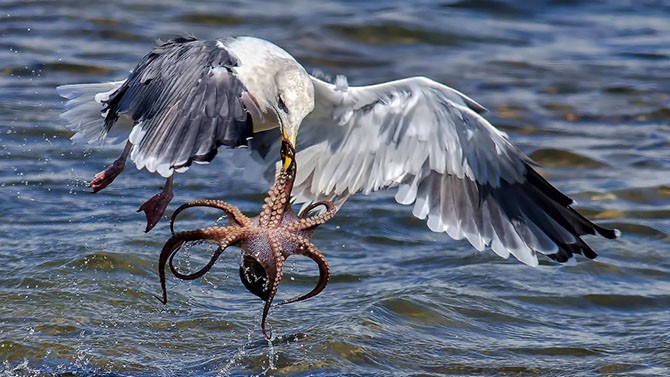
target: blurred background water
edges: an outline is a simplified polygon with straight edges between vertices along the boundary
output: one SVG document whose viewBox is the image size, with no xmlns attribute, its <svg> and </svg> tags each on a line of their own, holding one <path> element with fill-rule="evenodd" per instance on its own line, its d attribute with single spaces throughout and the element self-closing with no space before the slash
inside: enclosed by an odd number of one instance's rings
<svg viewBox="0 0 670 377">
<path fill-rule="evenodd" d="M 0 373 L 9 376 L 73 375 L 77 376 L 232 375 L 670 375 L 670 158 L 668 154 L 670 115 L 670 1 L 588 0 L 360 1 L 162 1 L 0 0 Z M 121 80 L 157 39 L 191 33 L 203 39 L 245 34 L 270 39 L 289 51 L 311 71 L 347 75 L 352 86 L 423 74 L 459 89 L 492 110 L 486 117 L 509 134 L 512 140 L 539 163 L 551 182 L 578 201 L 576 209 L 601 224 L 623 230 L 621 240 L 587 239 L 601 257 L 561 266 L 545 260 L 537 269 L 484 252 L 478 254 L 468 243 L 431 232 L 405 208 L 394 203 L 391 191 L 351 200 L 335 219 L 320 228 L 313 239 L 331 264 L 332 278 L 325 292 L 309 301 L 273 309 L 269 321 L 277 338 L 270 344 L 263 339 L 258 325 L 262 303 L 244 290 L 237 277 L 237 256 L 230 252 L 205 278 L 189 283 L 168 278 L 170 301 L 166 307 L 152 296 L 160 291 L 156 269 L 159 250 L 170 233 L 164 220 L 152 233 L 144 234 L 144 217 L 136 208 L 160 188 L 162 179 L 131 167 L 105 190 L 93 196 L 85 183 L 118 156 L 120 148 L 72 145 L 59 115 L 63 104 L 54 89 L 58 84 Z M 177 178 L 173 206 L 195 198 L 222 198 L 256 214 L 269 183 L 238 179 L 243 172 L 228 162 L 233 152 L 223 152 L 211 166 L 199 166 Z M 315 280 L 315 266 L 295 258 L 281 288 L 283 298 L 308 290 Z M 205 261 L 195 253 L 187 260 L 196 265 Z"/>
</svg>

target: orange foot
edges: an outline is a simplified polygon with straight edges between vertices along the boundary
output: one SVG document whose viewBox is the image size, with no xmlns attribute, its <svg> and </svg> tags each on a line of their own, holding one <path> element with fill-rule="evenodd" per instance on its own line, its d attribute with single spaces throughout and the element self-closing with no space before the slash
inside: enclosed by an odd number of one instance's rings
<svg viewBox="0 0 670 377">
<path fill-rule="evenodd" d="M 147 219 L 147 224 L 145 232 L 148 232 L 155 227 L 162 217 L 168 205 L 173 198 L 172 183 L 173 175 L 167 179 L 165 186 L 162 191 L 155 195 L 140 206 L 137 212 L 144 211 Z"/>
</svg>

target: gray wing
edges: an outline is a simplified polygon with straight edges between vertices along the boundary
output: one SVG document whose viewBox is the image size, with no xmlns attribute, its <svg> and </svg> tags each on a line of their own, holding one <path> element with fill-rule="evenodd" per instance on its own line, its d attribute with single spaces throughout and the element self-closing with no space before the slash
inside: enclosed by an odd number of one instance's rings
<svg viewBox="0 0 670 377">
<path fill-rule="evenodd" d="M 172 175 L 175 170 L 183 170 L 193 162 L 203 162 L 212 161 L 220 145 L 237 146 L 246 145 L 248 138 L 252 136 L 251 118 L 248 112 L 257 112 L 256 105 L 243 84 L 231 69 L 239 64 L 238 59 L 219 41 L 199 41 L 193 38 L 177 38 L 156 46 L 137 66 L 125 82 L 105 102 L 105 132 L 110 132 L 121 115 L 131 118 L 136 124 L 130 133 L 129 140 L 133 145 L 130 156 L 140 170 L 144 167 L 151 172 L 157 172 L 166 177 Z"/>
<path fill-rule="evenodd" d="M 352 195 L 358 192 L 366 193 L 395 186 L 399 187 L 396 198 L 399 203 L 413 206 L 413 215 L 426 220 L 431 231 L 445 232 L 455 239 L 467 238 L 478 251 L 488 246 L 505 259 L 511 254 L 526 264 L 537 265 L 536 252 L 546 254 L 559 261 L 565 261 L 578 252 L 592 259 L 596 254 L 580 237 L 585 234 L 598 234 L 614 239 L 616 233 L 593 224 L 570 207 L 572 200 L 558 191 L 532 169 L 532 162 L 507 139 L 506 135 L 495 128 L 480 115 L 485 109 L 461 93 L 429 79 L 418 77 L 365 87 L 346 87 L 333 85 L 314 79 L 317 109 L 312 119 L 301 128 L 297 161 L 299 165 L 293 194 L 300 203 L 326 199 L 335 200 L 339 206 Z"/>
</svg>

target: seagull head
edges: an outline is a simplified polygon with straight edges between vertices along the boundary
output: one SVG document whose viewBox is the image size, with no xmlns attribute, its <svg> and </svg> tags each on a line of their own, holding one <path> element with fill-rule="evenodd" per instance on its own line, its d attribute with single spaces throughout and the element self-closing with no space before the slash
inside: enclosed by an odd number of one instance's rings
<svg viewBox="0 0 670 377">
<path fill-rule="evenodd" d="M 292 149 L 295 149 L 297 136 L 299 128 L 303 120 L 314 108 L 314 88 L 311 80 L 306 72 L 300 66 L 290 65 L 285 69 L 279 71 L 275 77 L 275 82 L 277 90 L 277 94 L 273 104 L 276 111 L 283 142 L 288 142 Z M 285 171 L 293 163 L 293 154 L 282 154 L 282 163 Z"/>
</svg>

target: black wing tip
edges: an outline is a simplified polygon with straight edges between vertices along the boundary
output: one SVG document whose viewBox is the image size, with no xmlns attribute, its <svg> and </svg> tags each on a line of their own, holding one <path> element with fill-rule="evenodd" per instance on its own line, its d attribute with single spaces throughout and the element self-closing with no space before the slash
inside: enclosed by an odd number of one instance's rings
<svg viewBox="0 0 670 377">
<path fill-rule="evenodd" d="M 621 233 L 618 229 L 610 229 L 597 225 L 572 208 L 574 201 L 552 185 L 528 164 L 526 166 L 525 182 L 514 184 L 508 184 L 510 188 L 520 188 L 534 206 L 542 211 L 548 217 L 554 221 L 575 238 L 569 240 L 557 234 L 552 234 L 550 226 L 540 226 L 557 246 L 559 251 L 545 255 L 551 259 L 560 263 L 568 262 L 575 254 L 579 254 L 589 259 L 595 259 L 598 255 L 581 237 L 585 235 L 601 236 L 607 239 L 615 239 L 620 237 Z M 514 213 L 514 208 L 509 210 Z"/>
<path fill-rule="evenodd" d="M 567 207 L 574 204 L 574 200 L 561 192 L 537 172 L 530 163 L 526 162 L 526 173 L 524 177 L 528 183 L 541 191 L 550 198 L 562 206 Z"/>
<path fill-rule="evenodd" d="M 593 249 L 580 238 L 577 238 L 577 242 L 573 244 L 564 244 L 566 243 L 559 244 L 559 251 L 553 254 L 547 254 L 547 257 L 559 263 L 566 263 L 576 254 L 582 255 L 589 259 L 595 259 L 598 255 Z"/>
<path fill-rule="evenodd" d="M 576 242 L 571 244 L 562 243 L 554 240 L 558 245 L 559 251 L 553 254 L 547 254 L 548 257 L 557 262 L 564 263 L 571 259 L 575 254 L 579 254 L 589 259 L 594 259 L 599 255 L 581 238 L 582 234 L 572 234 L 576 237 Z M 602 227 L 592 223 L 589 224 L 592 226 L 592 232 L 589 234 L 602 236 L 608 239 L 616 239 L 620 237 L 621 233 L 619 229 L 610 229 Z"/>
<path fill-rule="evenodd" d="M 622 232 L 618 229 L 611 229 L 605 228 L 595 225 L 594 226 L 594 227 L 598 233 L 599 234 L 604 237 L 608 239 L 616 239 L 620 237 Z"/>
<path fill-rule="evenodd" d="M 157 39 L 155 43 L 157 47 L 161 47 L 166 46 L 173 44 L 180 44 L 197 41 L 199 39 L 195 35 L 188 33 L 190 34 L 176 35 L 166 40 Z"/>
<path fill-rule="evenodd" d="M 560 205 L 574 212 L 577 216 L 588 229 L 581 232 L 574 232 L 576 237 L 585 234 L 599 235 L 608 239 L 618 239 L 621 235 L 621 231 L 618 229 L 611 229 L 600 226 L 587 219 L 573 208 L 572 207 L 575 203 L 575 201 L 561 192 L 552 185 L 534 169 L 528 161 L 526 166 L 527 170 L 525 177 L 528 183 L 537 188 L 551 199 Z"/>
<path fill-rule="evenodd" d="M 599 255 L 581 238 L 582 234 L 575 233 L 572 235 L 576 238 L 576 242 L 569 244 L 554 239 L 554 242 L 558 245 L 559 251 L 552 254 L 547 254 L 547 257 L 559 263 L 565 263 L 576 254 L 582 255 L 589 259 L 594 259 Z M 591 223 L 592 230 L 589 234 L 602 236 L 608 239 L 615 239 L 621 236 L 621 232 L 617 229 L 607 229 Z"/>
<path fill-rule="evenodd" d="M 551 254 L 547 254 L 547 258 L 548 257 L 554 261 L 560 263 L 564 263 L 568 261 L 571 257 L 573 255 L 568 255 L 562 252 L 558 252 L 558 253 Z"/>
</svg>

